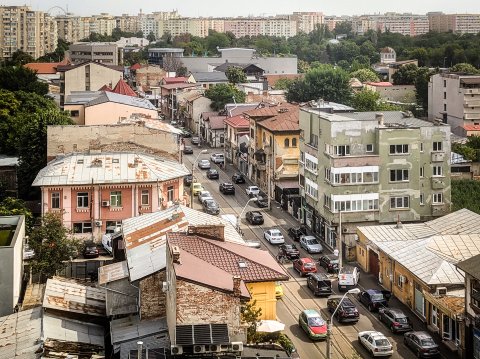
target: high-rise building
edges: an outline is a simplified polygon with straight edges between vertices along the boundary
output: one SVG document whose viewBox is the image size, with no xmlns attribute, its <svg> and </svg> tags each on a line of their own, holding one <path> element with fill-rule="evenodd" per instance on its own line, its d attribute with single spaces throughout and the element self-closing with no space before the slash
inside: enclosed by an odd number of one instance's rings
<svg viewBox="0 0 480 359">
<path fill-rule="evenodd" d="M 321 25 L 324 24 L 324 14 L 321 12 L 293 12 L 292 19 L 296 21 L 296 28 L 297 32 L 310 33 L 315 29 L 317 25 Z"/>
<path fill-rule="evenodd" d="M 429 31 L 429 19 L 427 15 L 421 15 L 406 13 L 402 14 L 398 13 L 386 13 L 382 15 L 364 15 L 353 18 L 352 27 L 357 34 L 363 34 L 369 30 L 384 32 L 388 31 L 394 33 L 411 36 L 416 36 L 430 32 Z"/>
<path fill-rule="evenodd" d="M 57 23 L 46 13 L 39 11 L 32 11 L 30 7 L 26 6 L 0 6 L 0 59 L 7 59 L 11 58 L 13 53 L 20 50 L 30 55 L 35 58 L 41 57 L 47 53 L 54 51 L 57 45 Z"/>
<path fill-rule="evenodd" d="M 480 14 L 445 14 L 436 12 L 427 14 L 429 18 L 430 24 L 430 30 L 438 32 L 447 32 L 451 31 L 457 33 L 467 33 L 476 34 L 480 32 Z"/>
</svg>

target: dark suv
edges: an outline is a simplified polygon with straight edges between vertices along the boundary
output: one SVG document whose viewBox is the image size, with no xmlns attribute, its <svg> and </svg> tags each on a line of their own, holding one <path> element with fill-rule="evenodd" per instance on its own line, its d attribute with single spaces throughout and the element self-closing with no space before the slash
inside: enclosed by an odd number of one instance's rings
<svg viewBox="0 0 480 359">
<path fill-rule="evenodd" d="M 379 308 L 379 319 L 387 325 L 393 333 L 413 331 L 412 325 L 410 320 L 400 309 L 386 308 Z"/>
<path fill-rule="evenodd" d="M 323 273 L 311 273 L 313 274 L 308 274 L 307 285 L 312 291 L 315 296 L 327 296 L 332 294 L 331 280 Z"/>
<path fill-rule="evenodd" d="M 383 291 L 374 289 L 369 289 L 359 293 L 358 297 L 359 301 L 367 307 L 369 311 L 377 311 L 381 308 L 388 307 L 388 300 L 390 299 L 391 293 L 387 291 Z"/>
<path fill-rule="evenodd" d="M 246 221 L 253 225 L 257 224 L 260 225 L 264 223 L 264 219 L 262 214 L 260 212 L 256 211 L 248 211 L 246 214 Z"/>
<path fill-rule="evenodd" d="M 405 345 L 412 349 L 416 353 L 418 358 L 434 358 L 440 357 L 439 347 L 435 342 L 431 335 L 426 332 L 422 331 L 413 331 L 404 334 L 404 341 Z"/>
<path fill-rule="evenodd" d="M 264 208 L 268 207 L 268 198 L 266 194 L 260 191 L 258 195 L 256 195 L 256 199 L 254 201 L 259 208 Z"/>
<path fill-rule="evenodd" d="M 235 188 L 233 184 L 231 183 L 225 182 L 227 183 L 220 183 L 219 187 L 219 191 L 224 194 L 235 194 Z"/>
<path fill-rule="evenodd" d="M 300 253 L 296 246 L 293 244 L 281 244 L 279 248 L 279 254 L 281 254 L 289 260 L 298 259 Z"/>
<path fill-rule="evenodd" d="M 327 302 L 327 308 L 329 312 L 333 314 L 333 313 L 338 306 L 338 308 L 335 314 L 337 321 L 342 323 L 347 322 L 351 322 L 356 323 L 359 319 L 359 313 L 357 309 L 353 303 L 349 298 L 345 298 L 341 301 L 342 296 L 336 296 L 328 299 Z"/>
<path fill-rule="evenodd" d="M 245 179 L 244 176 L 240 173 L 235 173 L 232 177 L 232 182 L 236 184 L 241 183 L 245 183 Z"/>
<path fill-rule="evenodd" d="M 185 186 L 189 186 L 191 185 L 193 180 L 193 176 L 191 174 L 184 176 L 184 184 Z"/>
<path fill-rule="evenodd" d="M 330 255 L 325 255 L 319 258 L 319 264 L 323 267 L 325 268 L 328 273 L 333 273 L 337 272 L 338 268 L 339 261 L 338 256 L 332 255 L 334 254 L 328 254 Z"/>
<path fill-rule="evenodd" d="M 298 227 L 292 227 L 288 229 L 288 235 L 293 239 L 297 241 L 300 239 L 300 236 L 308 234 L 307 233 L 306 228 L 302 226 Z"/>
</svg>

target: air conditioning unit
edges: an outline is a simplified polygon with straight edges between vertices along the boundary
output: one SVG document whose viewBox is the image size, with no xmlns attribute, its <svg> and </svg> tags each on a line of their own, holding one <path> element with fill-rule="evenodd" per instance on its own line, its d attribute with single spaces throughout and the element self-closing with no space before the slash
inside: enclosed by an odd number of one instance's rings
<svg viewBox="0 0 480 359">
<path fill-rule="evenodd" d="M 163 283 L 162 281 L 162 292 L 167 292 L 169 289 L 169 283 L 164 281 Z"/>
<path fill-rule="evenodd" d="M 101 220 L 96 220 L 95 223 L 96 228 L 97 227 L 101 227 L 103 223 Z"/>
<path fill-rule="evenodd" d="M 445 287 L 437 287 L 436 290 L 436 294 L 439 295 L 446 295 L 447 293 L 447 288 Z"/>
<path fill-rule="evenodd" d="M 172 345 L 171 348 L 171 354 L 174 355 L 182 355 L 183 353 L 183 348 L 182 346 Z"/>
<path fill-rule="evenodd" d="M 226 352 L 230 351 L 230 345 L 225 344 L 221 344 L 223 345 L 220 345 L 220 351 L 222 352 Z"/>
<path fill-rule="evenodd" d="M 243 351 L 243 342 L 231 342 L 230 349 L 235 352 L 239 352 Z"/>
<path fill-rule="evenodd" d="M 214 344 L 210 344 L 208 347 L 208 352 L 221 352 L 222 350 L 221 351 L 221 346 L 219 345 Z"/>
<path fill-rule="evenodd" d="M 193 353 L 195 354 L 202 353 L 206 353 L 206 349 L 205 345 L 194 345 L 193 348 Z"/>
<path fill-rule="evenodd" d="M 110 201 L 102 201 L 102 207 L 109 207 L 110 205 Z"/>
</svg>

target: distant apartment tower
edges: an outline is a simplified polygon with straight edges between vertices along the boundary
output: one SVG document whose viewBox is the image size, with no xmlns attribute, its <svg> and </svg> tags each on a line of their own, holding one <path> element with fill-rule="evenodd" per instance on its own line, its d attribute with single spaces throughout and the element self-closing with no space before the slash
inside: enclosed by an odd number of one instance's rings
<svg viewBox="0 0 480 359">
<path fill-rule="evenodd" d="M 28 54 L 36 59 L 50 52 L 54 51 L 57 45 L 57 29 L 56 22 L 46 13 L 39 11 L 32 11 L 30 7 L 24 6 L 0 6 L 0 60 L 11 58 L 13 53 L 20 50 Z"/>
<path fill-rule="evenodd" d="M 122 51 L 119 51 L 119 46 L 115 43 L 83 42 L 79 42 L 69 46 L 69 54 L 70 58 L 73 63 L 80 63 L 90 61 L 97 62 L 108 65 L 118 65 L 123 62 Z"/>
<path fill-rule="evenodd" d="M 302 199 L 303 222 L 331 248 L 335 248 L 340 229 L 340 211 L 343 225 L 341 232 L 349 249 L 355 246 L 355 226 L 401 221 L 412 222 L 443 215 L 449 212 L 451 200 L 450 189 L 450 129 L 448 125 L 420 120 L 398 111 L 387 112 L 383 114 L 371 112 L 326 113 L 310 108 L 301 108 L 300 113 L 300 183 Z"/>
<path fill-rule="evenodd" d="M 116 23 L 116 27 L 120 29 L 120 30 L 124 32 L 136 33 L 141 30 L 140 29 L 140 23 L 139 18 L 140 17 L 131 15 L 125 14 L 120 15 L 122 16 L 117 16 L 115 17 Z M 145 38 L 149 34 L 144 34 Z"/>
<path fill-rule="evenodd" d="M 274 17 L 269 17 L 261 18 L 257 17 L 253 18 L 233 18 L 225 19 L 225 32 L 232 32 L 236 37 L 253 36 L 264 35 L 288 38 L 297 35 L 297 22 L 288 16 L 276 16 Z"/>
<path fill-rule="evenodd" d="M 294 12 L 292 17 L 296 22 L 296 28 L 297 32 L 309 33 L 315 30 L 316 26 L 324 24 L 324 14 L 321 12 Z"/>
<path fill-rule="evenodd" d="M 428 113 L 429 119 L 433 120 L 438 119 L 450 125 L 453 133 L 461 136 L 468 135 L 469 129 L 473 126 L 480 126 L 480 76 L 455 73 L 442 73 L 431 76 L 428 86 Z"/>
<path fill-rule="evenodd" d="M 116 20 L 113 16 L 106 13 L 102 13 L 99 15 L 92 15 L 90 23 L 90 33 L 95 33 L 108 36 L 112 35 L 113 30 L 116 26 Z"/>
<path fill-rule="evenodd" d="M 388 31 L 394 33 L 411 36 L 416 36 L 430 32 L 429 31 L 429 19 L 427 15 L 421 15 L 406 13 L 401 14 L 399 13 L 386 13 L 382 15 L 364 15 L 354 18 L 352 25 L 354 31 L 358 34 L 363 34 L 370 30 L 384 32 Z"/>
<path fill-rule="evenodd" d="M 462 33 L 478 34 L 480 31 L 480 14 L 452 14 L 434 13 L 430 13 L 426 15 L 428 15 L 430 23 L 430 30 L 437 32 L 447 32 L 451 31 L 455 33 L 464 34 Z"/>
</svg>

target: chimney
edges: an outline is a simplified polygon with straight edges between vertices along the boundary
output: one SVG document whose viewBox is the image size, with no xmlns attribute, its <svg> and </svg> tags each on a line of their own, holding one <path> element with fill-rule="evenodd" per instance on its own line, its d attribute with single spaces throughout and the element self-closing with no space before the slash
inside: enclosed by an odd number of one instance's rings
<svg viewBox="0 0 480 359">
<path fill-rule="evenodd" d="M 396 228 L 398 229 L 402 229 L 403 227 L 403 225 L 399 218 L 399 216 L 397 217 L 397 221 Z"/>
<path fill-rule="evenodd" d="M 174 263 L 180 264 L 180 251 L 178 246 L 173 246 L 172 249 L 172 258 Z"/>
<path fill-rule="evenodd" d="M 377 113 L 375 116 L 375 117 L 377 121 L 379 126 L 384 126 L 384 114 L 382 113 Z"/>
<path fill-rule="evenodd" d="M 241 277 L 239 276 L 233 276 L 233 292 L 234 296 L 239 297 L 241 296 L 241 291 L 240 287 L 241 283 Z"/>
</svg>

